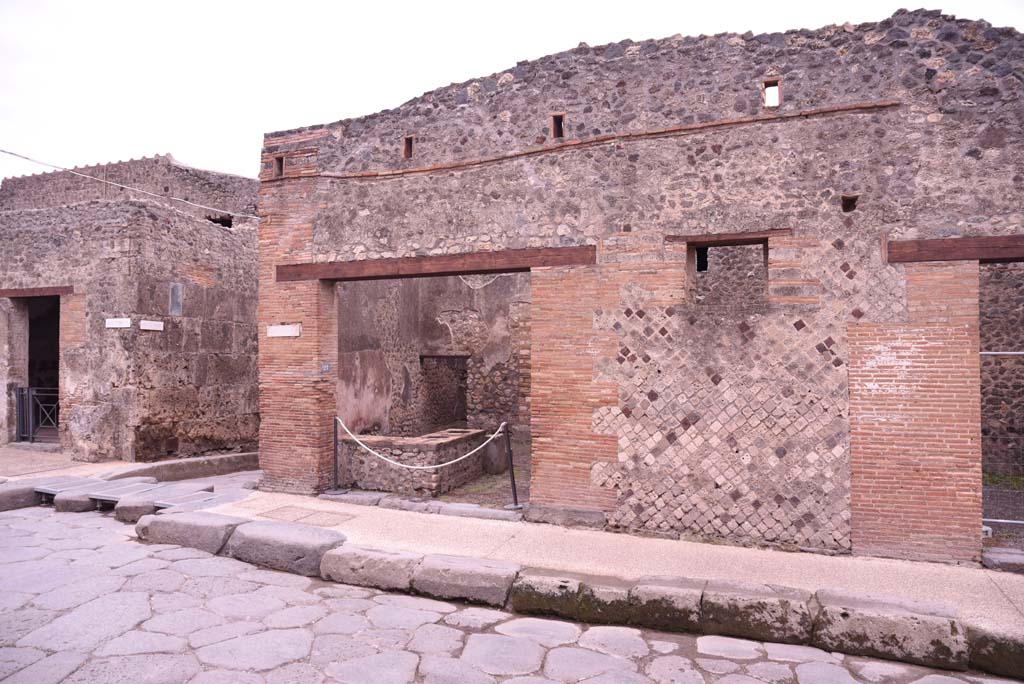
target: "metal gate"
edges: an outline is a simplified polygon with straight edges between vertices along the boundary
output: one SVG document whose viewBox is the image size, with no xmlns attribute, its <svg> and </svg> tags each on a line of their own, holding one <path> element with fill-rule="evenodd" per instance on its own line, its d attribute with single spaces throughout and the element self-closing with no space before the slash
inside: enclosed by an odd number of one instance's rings
<svg viewBox="0 0 1024 684">
<path fill-rule="evenodd" d="M 17 441 L 36 442 L 41 431 L 56 431 L 59 425 L 59 391 L 54 388 L 29 388 L 15 388 L 16 423 L 17 429 Z"/>
<path fill-rule="evenodd" d="M 983 523 L 992 529 L 992 544 L 999 546 L 1009 546 L 1024 549 L 1024 416 L 1015 416 L 1013 422 L 1009 423 L 998 435 L 990 435 L 983 439 L 985 450 L 983 465 Z"/>
</svg>

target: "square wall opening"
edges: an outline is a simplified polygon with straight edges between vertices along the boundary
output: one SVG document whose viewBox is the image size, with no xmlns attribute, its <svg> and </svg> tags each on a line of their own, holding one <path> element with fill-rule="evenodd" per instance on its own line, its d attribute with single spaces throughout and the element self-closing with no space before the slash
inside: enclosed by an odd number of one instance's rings
<svg viewBox="0 0 1024 684">
<path fill-rule="evenodd" d="M 725 246 L 713 245 L 688 245 L 688 273 L 695 303 L 712 306 L 741 307 L 758 306 L 766 303 L 768 290 L 767 243 Z"/>
</svg>

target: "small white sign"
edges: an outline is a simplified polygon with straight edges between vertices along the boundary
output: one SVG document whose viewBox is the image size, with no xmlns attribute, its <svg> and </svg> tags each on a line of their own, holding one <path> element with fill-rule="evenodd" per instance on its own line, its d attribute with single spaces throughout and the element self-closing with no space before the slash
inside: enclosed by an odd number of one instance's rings
<svg viewBox="0 0 1024 684">
<path fill-rule="evenodd" d="M 302 325 L 301 323 L 297 323 L 293 324 L 267 325 L 267 338 L 282 337 L 301 337 Z"/>
<path fill-rule="evenodd" d="M 107 318 L 105 321 L 105 328 L 127 328 L 131 327 L 131 318 Z"/>
<path fill-rule="evenodd" d="M 164 321 L 140 320 L 139 324 L 140 330 L 159 331 L 164 331 Z"/>
</svg>

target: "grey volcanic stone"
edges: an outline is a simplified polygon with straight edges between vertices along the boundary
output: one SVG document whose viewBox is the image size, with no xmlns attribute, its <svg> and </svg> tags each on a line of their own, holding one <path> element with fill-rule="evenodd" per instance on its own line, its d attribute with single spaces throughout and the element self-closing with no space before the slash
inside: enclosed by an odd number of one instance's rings
<svg viewBox="0 0 1024 684">
<path fill-rule="evenodd" d="M 186 644 L 185 640 L 179 637 L 138 630 L 126 633 L 108 642 L 94 653 L 98 656 L 115 656 L 136 655 L 150 653 L 179 653 L 185 650 Z"/>
<path fill-rule="evenodd" d="M 706 635 L 697 638 L 697 651 L 703 655 L 710 655 L 735 660 L 752 660 L 764 656 L 764 650 L 761 644 L 749 640 L 711 635 Z"/>
<path fill-rule="evenodd" d="M 118 593 L 97 598 L 61 616 L 21 638 L 17 646 L 34 646 L 53 651 L 90 651 L 100 644 L 129 630 L 150 617 L 149 595 L 143 593 Z"/>
<path fill-rule="evenodd" d="M 562 647 L 550 651 L 545 661 L 544 670 L 544 676 L 553 679 L 566 682 L 576 682 L 608 673 L 623 671 L 636 671 L 636 665 L 629 660 L 580 648 Z"/>
<path fill-rule="evenodd" d="M 990 548 L 984 550 L 982 556 L 982 564 L 988 568 L 1005 571 L 1024 574 L 1024 550 L 1008 548 Z"/>
<path fill-rule="evenodd" d="M 303 629 L 273 630 L 234 638 L 197 649 L 196 655 L 204 664 L 231 669 L 250 669 L 259 671 L 271 669 L 308 656 L 312 645 L 312 636 L 309 631 Z"/>
<path fill-rule="evenodd" d="M 433 597 L 461 599 L 498 606 L 504 605 L 520 567 L 515 564 L 492 560 L 442 555 L 427 555 L 414 572 L 412 586 L 417 591 Z"/>
<path fill-rule="evenodd" d="M 109 658 L 96 660 L 85 665 L 64 681 L 69 684 L 101 684 L 127 682 L 134 684 L 183 684 L 189 681 L 202 670 L 194 655 L 167 655 L 151 654 Z"/>
<path fill-rule="evenodd" d="M 647 667 L 647 672 L 658 684 L 703 684 L 703 678 L 690 659 L 682 656 L 674 655 L 655 658 Z M 716 680 L 723 683 L 729 681 L 735 684 L 755 684 L 753 678 L 739 679 L 731 679 L 727 678 Z"/>
<path fill-rule="evenodd" d="M 720 634 L 783 643 L 805 643 L 811 638 L 812 618 L 809 606 L 811 592 L 789 588 L 750 583 L 710 581 L 705 588 L 701 607 L 702 617 L 702 631 L 709 634 Z"/>
<path fill-rule="evenodd" d="M 632 609 L 629 598 L 631 585 L 620 578 L 589 576 L 583 579 L 580 592 L 580 611 L 578 619 L 591 623 L 625 624 L 632 619 Z"/>
<path fill-rule="evenodd" d="M 698 632 L 700 628 L 701 602 L 706 581 L 681 578 L 654 577 L 641 579 L 629 592 L 630 609 L 632 621 L 636 624 L 669 631 L 683 631 Z"/>
<path fill-rule="evenodd" d="M 544 649 L 533 640 L 515 637 L 487 634 L 473 634 L 468 637 L 466 646 L 460 658 L 485 672 L 494 675 L 507 675 L 526 674 L 537 670 L 541 665 L 544 655 Z"/>
<path fill-rule="evenodd" d="M 532 504 L 528 504 L 524 511 L 523 518 L 528 521 L 533 522 L 549 523 L 561 526 L 600 529 L 606 525 L 607 517 L 604 512 L 579 509 L 559 508 Z"/>
<path fill-rule="evenodd" d="M 227 553 L 237 559 L 275 569 L 307 576 L 318 576 L 323 555 L 329 550 L 341 545 L 345 540 L 345 536 L 339 532 L 300 524 L 264 521 L 244 523 L 237 527 L 227 543 Z"/>
<path fill-rule="evenodd" d="M 970 662 L 973 667 L 997 674 L 1019 678 L 1024 671 L 1024 634 L 1016 633 L 1008 629 L 1000 630 L 969 625 L 967 629 L 970 648 Z"/>
<path fill-rule="evenodd" d="M 321 560 L 320 575 L 325 579 L 347 584 L 385 589 L 406 591 L 410 588 L 413 572 L 422 559 L 422 555 L 410 553 L 380 551 L 353 546 L 344 545 L 327 551 Z"/>
<path fill-rule="evenodd" d="M 580 580 L 577 576 L 540 569 L 523 569 L 518 575 L 512 587 L 509 600 L 513 609 L 518 613 L 552 615 L 572 619 L 580 619 Z"/>
<path fill-rule="evenodd" d="M 36 505 L 40 502 L 40 497 L 35 491 L 35 485 L 31 484 L 24 484 L 17 481 L 0 484 L 0 511 L 12 510 Z"/>
<path fill-rule="evenodd" d="M 617 626 L 594 626 L 587 630 L 579 640 L 579 645 L 586 648 L 608 654 L 626 658 L 643 657 L 649 654 L 650 650 L 639 629 Z"/>
<path fill-rule="evenodd" d="M 821 662 L 811 662 L 795 666 L 798 684 L 858 684 L 857 680 L 844 668 L 834 664 Z"/>
<path fill-rule="evenodd" d="M 184 512 L 142 516 L 136 526 L 136 531 L 140 539 L 154 543 L 171 544 L 198 549 L 213 554 L 219 553 L 236 527 L 247 522 L 247 519 L 204 512 Z"/>
<path fill-rule="evenodd" d="M 437 514 L 461 517 L 468 517 L 497 520 L 514 521 L 519 521 L 523 517 L 521 511 L 499 509 L 484 507 L 476 504 L 460 503 L 442 503 L 437 509 Z"/>
<path fill-rule="evenodd" d="M 420 664 L 419 671 L 424 678 L 424 684 L 495 684 L 496 680 L 465 661 L 441 656 L 428 655 L 423 657 Z"/>
<path fill-rule="evenodd" d="M 964 670 L 969 665 L 966 633 L 951 610 L 942 604 L 894 600 L 874 596 L 851 594 L 823 590 L 816 593 L 820 608 L 815 621 L 814 644 L 824 649 L 852 654 L 894 659 L 934 667 Z"/>
<path fill-rule="evenodd" d="M 56 684 L 65 681 L 67 677 L 84 663 L 88 659 L 85 654 L 69 652 L 60 652 L 38 661 L 4 680 L 4 684 Z"/>
<path fill-rule="evenodd" d="M 534 618 L 518 618 L 497 626 L 494 631 L 506 635 L 527 638 L 549 648 L 563 645 L 578 640 L 581 634 L 581 629 L 575 624 L 553 620 L 546 620 Z"/>
<path fill-rule="evenodd" d="M 414 680 L 419 659 L 417 655 L 401 651 L 390 651 L 328 666 L 324 672 L 341 684 L 409 684 Z"/>
<path fill-rule="evenodd" d="M 325 493 L 320 495 L 319 498 L 336 502 L 358 505 L 371 506 L 377 506 L 381 500 L 387 495 L 381 492 L 357 491 L 350 491 L 343 494 L 335 494 Z"/>
</svg>

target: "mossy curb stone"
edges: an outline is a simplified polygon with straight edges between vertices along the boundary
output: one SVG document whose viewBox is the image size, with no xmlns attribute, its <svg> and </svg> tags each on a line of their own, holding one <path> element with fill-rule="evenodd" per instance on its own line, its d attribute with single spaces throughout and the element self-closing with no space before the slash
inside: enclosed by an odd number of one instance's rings
<svg viewBox="0 0 1024 684">
<path fill-rule="evenodd" d="M 970 646 L 970 662 L 973 667 L 996 674 L 1012 677 L 1021 677 L 1024 672 L 1024 634 L 1014 633 L 987 628 L 968 626 L 968 639 Z"/>
<path fill-rule="evenodd" d="M 510 605 L 516 612 L 526 614 L 550 615 L 570 619 L 579 619 L 581 582 L 578 578 L 571 575 L 540 569 L 524 569 L 519 574 L 512 586 L 509 598 Z"/>
<path fill-rule="evenodd" d="M 328 551 L 344 543 L 346 536 L 336 531 L 301 524 L 265 521 L 257 521 L 243 524 L 237 527 L 227 543 L 226 554 L 243 561 L 282 571 L 308 576 L 318 576 L 323 555 Z"/>
<path fill-rule="evenodd" d="M 679 631 L 700 632 L 701 624 L 701 601 L 707 581 L 682 578 L 649 577 L 640 579 L 629 593 L 631 623 L 651 628 L 669 631 Z"/>
<path fill-rule="evenodd" d="M 240 525 L 250 523 L 247 519 L 205 512 L 183 512 L 158 515 L 153 514 L 142 516 L 136 525 L 136 531 L 140 539 L 148 542 L 192 547 L 213 554 L 220 553 L 233 531 Z"/>
<path fill-rule="evenodd" d="M 809 604 L 813 595 L 809 592 L 791 588 L 752 583 L 710 581 L 705 588 L 701 607 L 702 631 L 707 634 L 717 634 L 783 643 L 798 644 L 806 643 L 810 640 L 813 622 Z"/>
<path fill-rule="evenodd" d="M 965 631 L 956 618 L 955 613 L 942 604 L 913 601 L 895 601 L 874 596 L 822 590 L 815 595 L 820 606 L 815 619 L 813 645 L 826 650 L 856 655 L 894 659 L 925 666 L 964 671 L 968 665 L 968 645 Z"/>
</svg>

